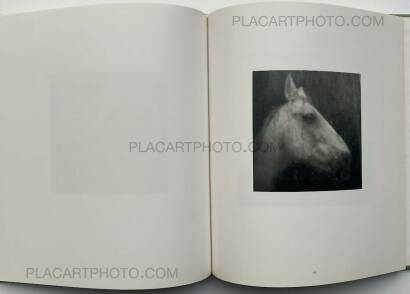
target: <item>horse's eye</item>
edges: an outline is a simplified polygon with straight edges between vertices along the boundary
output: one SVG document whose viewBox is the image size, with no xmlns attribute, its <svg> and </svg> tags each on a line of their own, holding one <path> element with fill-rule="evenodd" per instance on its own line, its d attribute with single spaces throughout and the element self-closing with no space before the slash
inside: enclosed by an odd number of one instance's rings
<svg viewBox="0 0 410 294">
<path fill-rule="evenodd" d="M 305 115 L 303 116 L 305 120 L 306 121 L 310 123 L 314 122 L 316 119 L 316 115 L 313 113 L 305 113 L 307 114 L 303 114 Z"/>
</svg>

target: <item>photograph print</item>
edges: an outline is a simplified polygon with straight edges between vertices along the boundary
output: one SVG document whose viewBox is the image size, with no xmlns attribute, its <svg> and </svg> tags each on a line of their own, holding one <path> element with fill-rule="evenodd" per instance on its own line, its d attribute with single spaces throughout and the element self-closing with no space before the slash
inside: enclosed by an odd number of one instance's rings
<svg viewBox="0 0 410 294">
<path fill-rule="evenodd" d="M 350 190 L 362 188 L 361 122 L 361 89 L 360 74 L 352 73 L 317 71 L 293 71 L 274 70 L 270 71 L 253 71 L 253 139 L 254 143 L 253 158 L 253 188 L 255 192 L 291 192 L 314 191 Z"/>
</svg>

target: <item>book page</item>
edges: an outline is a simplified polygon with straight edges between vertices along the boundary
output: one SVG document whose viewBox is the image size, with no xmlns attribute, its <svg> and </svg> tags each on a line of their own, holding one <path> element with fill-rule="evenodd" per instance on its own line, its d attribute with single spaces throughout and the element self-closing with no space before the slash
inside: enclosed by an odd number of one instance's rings
<svg viewBox="0 0 410 294">
<path fill-rule="evenodd" d="M 209 16 L 210 109 L 211 141 L 231 143 L 222 151 L 214 149 L 211 155 L 212 234 L 213 272 L 217 277 L 230 282 L 256 286 L 285 287 L 306 286 L 342 282 L 402 270 L 405 266 L 405 204 L 403 42 L 403 23 L 400 18 L 358 10 L 326 5 L 286 3 L 235 6 L 217 11 Z"/>
<path fill-rule="evenodd" d="M 72 8 L 0 17 L 0 111 L 2 139 L 0 157 L 0 261 L 0 280 L 6 281 L 77 287 L 131 289 L 171 287 L 195 282 L 210 275 L 209 162 L 207 153 L 181 152 L 165 148 L 179 142 L 208 140 L 206 15 L 192 9 L 165 5 L 109 5 L 92 7 Z"/>
<path fill-rule="evenodd" d="M 410 197 L 410 187 L 409 183 L 410 167 L 410 17 L 403 17 L 404 27 L 404 45 L 405 83 L 405 93 L 406 97 L 405 101 L 406 107 L 406 128 L 405 126 L 406 134 L 406 196 L 407 194 L 406 201 L 407 199 L 406 205 L 407 209 L 406 214 L 407 219 L 406 224 L 407 247 L 406 245 L 407 253 L 407 265 L 410 266 Z"/>
</svg>

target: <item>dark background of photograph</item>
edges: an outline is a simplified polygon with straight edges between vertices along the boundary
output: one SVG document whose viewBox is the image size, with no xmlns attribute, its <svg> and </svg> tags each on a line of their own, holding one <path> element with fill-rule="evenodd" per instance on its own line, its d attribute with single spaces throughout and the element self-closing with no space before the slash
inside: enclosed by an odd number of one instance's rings
<svg viewBox="0 0 410 294">
<path fill-rule="evenodd" d="M 303 87 L 306 93 L 311 99 L 314 106 L 332 126 L 344 140 L 350 149 L 352 157 L 350 169 L 350 176 L 345 181 L 335 180 L 327 175 L 317 173 L 308 167 L 299 165 L 285 171 L 281 177 L 275 191 L 304 191 L 358 189 L 362 189 L 362 178 L 361 129 L 361 90 L 359 74 L 321 71 L 279 71 L 253 71 L 253 135 L 254 141 L 266 118 L 273 108 L 277 108 L 287 102 L 284 93 L 284 86 L 287 75 L 291 74 L 297 87 Z"/>
</svg>

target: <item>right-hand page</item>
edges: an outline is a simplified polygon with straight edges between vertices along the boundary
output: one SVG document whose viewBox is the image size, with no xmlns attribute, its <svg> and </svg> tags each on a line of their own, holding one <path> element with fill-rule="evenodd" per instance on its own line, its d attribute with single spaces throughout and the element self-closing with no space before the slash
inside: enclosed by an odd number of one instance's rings
<svg viewBox="0 0 410 294">
<path fill-rule="evenodd" d="M 213 272 L 218 278 L 241 284 L 278 287 L 315 285 L 340 282 L 401 270 L 405 268 L 405 195 L 403 23 L 400 18 L 353 9 L 314 4 L 278 3 L 263 3 L 233 7 L 217 11 L 209 16 L 210 104 L 212 218 Z"/>
<path fill-rule="evenodd" d="M 406 188 L 407 201 L 406 205 L 407 209 L 406 213 L 407 219 L 406 223 L 407 233 L 407 266 L 410 267 L 410 186 L 409 182 L 410 178 L 410 17 L 408 16 L 403 19 L 404 23 L 404 50 L 405 78 L 406 112 L 406 175 L 406 179 L 407 183 Z"/>
</svg>

